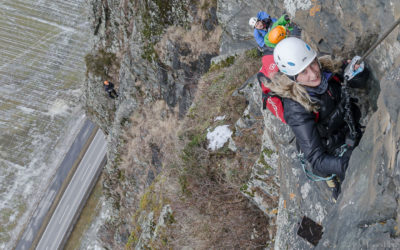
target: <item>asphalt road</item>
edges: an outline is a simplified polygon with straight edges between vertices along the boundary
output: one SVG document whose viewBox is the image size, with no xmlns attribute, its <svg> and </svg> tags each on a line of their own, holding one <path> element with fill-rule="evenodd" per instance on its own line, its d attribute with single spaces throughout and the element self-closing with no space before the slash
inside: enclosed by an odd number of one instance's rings
<svg viewBox="0 0 400 250">
<path fill-rule="evenodd" d="M 79 212 L 88 195 L 88 190 L 90 190 L 93 184 L 93 180 L 99 174 L 106 155 L 106 140 L 101 130 L 98 130 L 93 140 L 64 193 L 47 226 L 36 248 L 40 250 L 47 250 L 59 249 L 62 245 L 66 236 L 68 235 Z"/>
<path fill-rule="evenodd" d="M 46 217 L 49 212 L 52 205 L 64 182 L 83 150 L 85 150 L 85 144 L 90 139 L 91 135 L 95 129 L 95 125 L 90 120 L 86 120 L 81 129 L 59 167 L 52 181 L 43 197 L 34 212 L 31 219 L 26 227 L 24 232 L 18 242 L 16 248 L 18 250 L 30 249 L 45 220 Z"/>
</svg>

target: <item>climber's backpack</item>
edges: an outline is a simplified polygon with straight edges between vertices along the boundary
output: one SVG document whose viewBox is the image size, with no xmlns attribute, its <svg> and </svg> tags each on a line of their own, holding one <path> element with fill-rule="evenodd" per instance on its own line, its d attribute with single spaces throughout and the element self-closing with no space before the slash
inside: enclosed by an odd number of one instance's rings
<svg viewBox="0 0 400 250">
<path fill-rule="evenodd" d="M 278 118 L 284 123 L 287 123 L 284 119 L 283 111 L 284 111 L 281 97 L 273 94 L 270 89 L 265 86 L 264 85 L 261 80 L 261 77 L 265 77 L 269 80 L 271 78 L 271 74 L 280 71 L 274 61 L 272 54 L 267 54 L 262 57 L 262 66 L 257 76 L 260 86 L 262 90 L 262 95 L 263 109 L 268 108 L 272 113 L 274 115 Z"/>
</svg>

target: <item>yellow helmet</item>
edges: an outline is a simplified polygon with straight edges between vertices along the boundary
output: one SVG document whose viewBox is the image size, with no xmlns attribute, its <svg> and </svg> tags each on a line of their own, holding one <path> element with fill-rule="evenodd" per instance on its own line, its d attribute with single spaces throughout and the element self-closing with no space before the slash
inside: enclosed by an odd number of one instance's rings
<svg viewBox="0 0 400 250">
<path fill-rule="evenodd" d="M 276 44 L 280 41 L 286 37 L 286 31 L 285 27 L 278 25 L 270 31 L 268 35 L 268 39 L 271 43 Z"/>
</svg>

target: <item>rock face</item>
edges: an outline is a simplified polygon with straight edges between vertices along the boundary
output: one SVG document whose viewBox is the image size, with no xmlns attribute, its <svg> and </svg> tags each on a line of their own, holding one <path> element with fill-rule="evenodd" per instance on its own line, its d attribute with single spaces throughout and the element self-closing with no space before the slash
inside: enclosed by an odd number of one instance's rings
<svg viewBox="0 0 400 250">
<path fill-rule="evenodd" d="M 142 125 L 154 115 L 163 121 L 173 116 L 182 118 L 190 106 L 197 86 L 197 79 L 209 69 L 211 58 L 219 53 L 220 58 L 225 58 L 256 46 L 253 37 L 253 31 L 248 25 L 248 19 L 262 9 L 275 18 L 287 13 L 303 30 L 304 39 L 320 52 L 348 58 L 365 52 L 389 24 L 400 16 L 400 3 L 387 0 L 372 0 L 367 3 L 355 3 L 349 0 L 335 1 L 300 0 L 255 0 L 245 1 L 231 0 L 203 1 L 199 4 L 189 1 L 123 0 L 119 1 L 93 0 L 92 28 L 97 38 L 92 55 L 87 57 L 88 73 L 85 89 L 87 111 L 108 135 L 109 148 L 104 187 L 108 202 L 113 205 L 113 214 L 99 232 L 104 246 L 111 249 L 120 248 L 129 240 L 131 209 L 136 206 L 141 194 L 153 181 L 162 168 L 163 159 L 167 157 L 159 138 L 149 138 L 148 133 L 151 129 Z M 316 248 L 329 248 L 346 249 L 395 247 L 399 244 L 397 216 L 399 212 L 397 201 L 399 194 L 399 112 L 400 59 L 399 27 L 366 59 L 372 73 L 371 80 L 366 83 L 367 91 L 356 93 L 362 97 L 363 121 L 367 128 L 362 141 L 353 154 L 341 195 L 335 204 L 331 198 L 331 192 L 324 182 L 309 181 L 301 169 L 290 128 L 278 120 L 268 111 L 263 111 L 261 105 L 261 92 L 255 77 L 249 78 L 244 87 L 234 93 L 244 95 L 249 103 L 244 116 L 262 117 L 265 126 L 260 159 L 255 162 L 249 182 L 240 190 L 269 217 L 269 223 L 276 225 L 275 240 L 275 249 L 310 249 L 312 245 L 296 235 L 299 223 L 304 215 L 323 225 L 323 236 Z M 136 169 L 121 168 L 120 162 L 127 136 L 124 131 L 129 125 L 141 129 L 139 133 L 133 135 L 139 151 L 128 160 Z M 101 82 L 106 79 L 114 81 L 120 95 L 116 100 L 109 100 L 101 86 Z M 143 124 L 131 124 L 131 115 L 142 116 Z M 238 131 L 246 126 L 246 119 L 239 119 L 235 125 Z M 153 214 L 141 217 L 145 225 Z M 153 110 L 161 103 L 165 103 L 166 109 Z M 142 234 L 141 243 L 145 241 L 146 236 Z M 150 159 L 146 160 L 139 150 Z"/>
<path fill-rule="evenodd" d="M 300 166 L 290 128 L 279 121 L 267 111 L 263 112 L 265 127 L 263 139 L 263 148 L 264 164 L 258 162 L 254 165 L 252 177 L 243 193 L 253 200 L 277 225 L 277 232 L 275 238 L 275 249 L 310 249 L 312 245 L 296 235 L 301 219 L 306 216 L 323 226 L 323 236 L 316 249 L 325 249 L 395 248 L 399 245 L 397 216 L 399 209 L 397 202 L 398 196 L 398 150 L 399 135 L 397 98 L 399 94 L 399 64 L 400 44 L 397 39 L 399 32 L 398 28 L 372 52 L 367 61 L 373 75 L 368 83 L 368 91 L 360 94 L 367 101 L 362 104 L 365 118 L 364 123 L 367 129 L 360 144 L 353 154 L 346 179 L 342 187 L 342 194 L 336 204 L 331 199 L 331 194 L 325 182 L 313 182 L 307 179 Z M 400 4 L 389 1 L 369 1 L 367 5 L 359 6 L 351 1 L 251 1 L 244 3 L 240 1 L 219 0 L 218 15 L 220 22 L 230 33 L 235 45 L 252 34 L 246 22 L 250 16 L 254 16 L 262 9 L 274 17 L 286 12 L 303 30 L 303 37 L 320 52 L 346 57 L 364 53 L 377 38 L 400 14 Z M 250 79 L 247 87 L 243 89 L 250 103 L 260 103 L 258 84 L 254 79 Z M 232 43 L 228 38 L 222 41 L 220 51 L 229 51 L 229 46 L 223 42 Z M 382 90 L 377 101 L 380 88 Z"/>
<path fill-rule="evenodd" d="M 344 191 L 342 197 L 329 213 L 322 223 L 325 227 L 325 232 L 319 248 L 332 248 L 347 249 L 366 248 L 371 249 L 396 248 L 400 245 L 398 216 L 399 212 L 398 198 L 400 193 L 399 186 L 399 176 L 400 170 L 399 149 L 400 133 L 399 120 L 400 74 L 400 68 L 398 67 L 387 74 L 381 81 L 381 91 L 378 101 L 378 109 L 373 115 L 364 134 L 361 144 L 354 152 L 352 156 L 347 176 L 343 186 Z"/>
<path fill-rule="evenodd" d="M 135 115 L 146 120 L 147 116 L 157 115 L 154 120 L 172 117 L 182 118 L 185 114 L 192 102 L 198 79 L 210 68 L 210 59 L 218 53 L 218 41 L 221 31 L 216 20 L 216 3 L 201 5 L 195 1 L 187 0 L 183 1 L 129 0 L 114 1 L 106 0 L 91 0 L 93 14 L 90 19 L 95 37 L 93 52 L 86 56 L 87 74 L 85 85 L 85 105 L 88 114 L 108 136 L 108 161 L 105 171 L 104 192 L 108 202 L 113 206 L 112 216 L 99 231 L 100 237 L 104 246 L 114 249 L 125 245 L 128 240 L 133 209 L 137 204 L 144 189 L 150 185 L 162 168 L 163 149 L 159 138 L 153 139 L 149 133 L 153 128 L 148 124 L 132 124 L 131 116 Z M 133 155 L 126 162 L 122 162 L 128 141 L 133 135 L 127 134 L 127 128 L 133 126 L 140 130 L 136 139 L 146 153 L 136 152 L 139 156 Z M 115 99 L 110 99 L 105 92 L 102 85 L 103 80 L 113 81 L 120 96 Z M 123 168 L 124 165 L 135 164 L 135 168 Z M 156 114 L 149 114 L 157 108 Z M 148 153 L 150 160 L 145 160 Z"/>
</svg>

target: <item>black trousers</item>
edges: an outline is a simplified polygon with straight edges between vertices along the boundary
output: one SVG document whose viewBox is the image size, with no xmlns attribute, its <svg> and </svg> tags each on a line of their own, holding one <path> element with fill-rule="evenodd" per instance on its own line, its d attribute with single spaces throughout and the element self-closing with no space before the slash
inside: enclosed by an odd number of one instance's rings
<svg viewBox="0 0 400 250">
<path fill-rule="evenodd" d="M 117 96 L 118 98 L 118 95 L 114 89 L 107 91 L 110 98 L 115 99 Z"/>
</svg>

